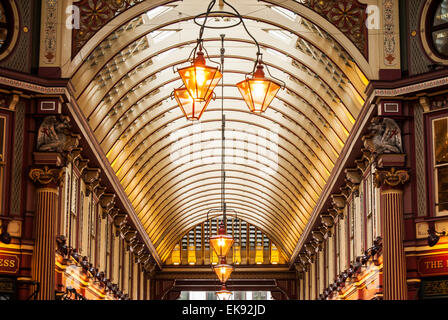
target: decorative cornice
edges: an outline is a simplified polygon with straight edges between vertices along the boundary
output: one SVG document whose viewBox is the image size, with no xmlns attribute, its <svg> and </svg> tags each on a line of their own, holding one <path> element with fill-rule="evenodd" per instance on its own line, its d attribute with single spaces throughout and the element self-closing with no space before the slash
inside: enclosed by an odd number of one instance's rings
<svg viewBox="0 0 448 320">
<path fill-rule="evenodd" d="M 358 169 L 359 168 L 348 168 L 344 170 L 346 175 L 346 179 L 354 184 L 360 184 L 362 179 L 362 177 Z"/>
<path fill-rule="evenodd" d="M 100 199 L 100 202 L 103 209 L 108 212 L 112 209 L 115 203 L 115 199 L 116 195 L 114 194 L 103 194 Z"/>
<path fill-rule="evenodd" d="M 95 188 L 99 186 L 100 176 L 101 170 L 98 168 L 86 168 L 84 171 L 83 175 L 83 179 L 86 185 L 89 192 L 94 192 Z"/>
<path fill-rule="evenodd" d="M 67 86 L 59 87 L 48 87 L 32 83 L 22 81 L 8 78 L 0 76 L 0 85 L 4 85 L 29 91 L 42 94 L 53 95 L 64 95 L 68 97 L 70 96 L 66 87 Z"/>
<path fill-rule="evenodd" d="M 337 209 L 342 209 L 345 207 L 346 203 L 345 197 L 341 194 L 332 194 L 331 196 L 332 202 L 336 210 Z"/>
<path fill-rule="evenodd" d="M 427 81 L 391 89 L 375 89 L 370 93 L 371 98 L 378 97 L 395 97 L 404 95 L 425 90 L 430 89 L 448 84 L 448 77 L 443 77 L 438 79 L 434 79 Z"/>
<path fill-rule="evenodd" d="M 88 164 L 90 160 L 88 159 L 84 159 L 81 157 L 79 157 L 79 158 L 75 160 L 75 164 L 81 174 L 82 174 L 85 169 L 86 169 Z"/>
</svg>

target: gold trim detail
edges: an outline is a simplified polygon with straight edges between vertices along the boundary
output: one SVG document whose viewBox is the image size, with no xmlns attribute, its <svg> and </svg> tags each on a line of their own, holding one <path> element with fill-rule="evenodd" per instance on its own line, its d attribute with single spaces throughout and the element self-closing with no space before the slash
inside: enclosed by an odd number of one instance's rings
<svg viewBox="0 0 448 320">
<path fill-rule="evenodd" d="M 402 185 L 406 184 L 410 180 L 410 176 L 408 170 L 398 170 L 398 171 L 394 168 L 393 168 L 389 170 L 379 170 L 375 173 L 375 177 L 374 178 L 376 187 L 378 188 L 382 186 L 387 186 L 396 187 L 401 184 Z"/>
<path fill-rule="evenodd" d="M 60 185 L 63 181 L 63 180 L 65 173 L 63 169 L 49 169 L 46 165 L 43 169 L 41 168 L 35 168 L 30 170 L 29 177 L 36 183 L 38 183 L 42 185 L 48 185 L 53 183 L 57 185 Z"/>
</svg>

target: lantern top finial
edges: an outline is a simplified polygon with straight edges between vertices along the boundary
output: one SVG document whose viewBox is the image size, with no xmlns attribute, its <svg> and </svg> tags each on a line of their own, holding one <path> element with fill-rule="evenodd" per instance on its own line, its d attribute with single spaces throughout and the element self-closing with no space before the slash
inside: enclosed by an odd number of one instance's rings
<svg viewBox="0 0 448 320">
<path fill-rule="evenodd" d="M 265 74 L 263 70 L 264 68 L 262 64 L 260 62 L 257 66 L 256 71 L 254 73 L 253 78 L 256 79 L 263 79 L 265 78 Z"/>
<path fill-rule="evenodd" d="M 197 52 L 197 56 L 194 60 L 194 66 L 205 66 L 206 64 L 206 62 L 204 54 L 202 51 L 202 48 L 199 48 L 199 51 Z"/>
</svg>

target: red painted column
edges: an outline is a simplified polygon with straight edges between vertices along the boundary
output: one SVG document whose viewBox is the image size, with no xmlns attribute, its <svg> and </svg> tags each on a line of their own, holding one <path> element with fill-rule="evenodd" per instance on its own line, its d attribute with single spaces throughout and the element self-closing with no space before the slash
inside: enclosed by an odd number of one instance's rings
<svg viewBox="0 0 448 320">
<path fill-rule="evenodd" d="M 381 213 L 383 246 L 383 296 L 384 300 L 407 300 L 406 268 L 404 247 L 403 243 L 404 237 L 403 198 L 402 186 L 409 181 L 409 173 L 405 170 L 396 170 L 393 168 L 389 170 L 378 170 L 376 174 L 376 181 L 377 187 L 380 187 L 381 201 Z"/>
<path fill-rule="evenodd" d="M 32 257 L 31 270 L 32 279 L 40 283 L 40 291 L 37 296 L 38 300 L 55 300 L 55 289 L 56 229 L 56 219 L 58 212 L 59 190 L 59 186 L 63 179 L 64 173 L 60 167 L 51 167 L 44 166 L 31 169 L 29 175 L 31 179 L 36 185 L 36 207 L 34 225 L 34 235 L 35 243 Z M 53 160 L 48 154 L 47 161 L 56 165 L 60 165 L 61 161 L 59 154 L 53 154 Z"/>
</svg>

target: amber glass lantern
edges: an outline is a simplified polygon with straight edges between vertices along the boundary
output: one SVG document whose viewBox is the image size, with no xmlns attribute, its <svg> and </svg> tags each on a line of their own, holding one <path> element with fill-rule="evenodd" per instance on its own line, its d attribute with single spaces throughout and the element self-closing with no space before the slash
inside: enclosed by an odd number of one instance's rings
<svg viewBox="0 0 448 320">
<path fill-rule="evenodd" d="M 275 97 L 281 86 L 273 81 L 266 78 L 264 73 L 262 64 L 259 63 L 255 72 L 254 73 L 252 78 L 248 78 L 241 82 L 237 84 L 237 86 L 247 105 L 252 112 L 257 113 L 261 113 L 265 111 Z"/>
<path fill-rule="evenodd" d="M 216 294 L 219 300 L 230 300 L 231 296 L 232 296 L 232 292 L 228 290 L 227 289 L 225 285 L 226 284 L 223 284 L 221 290 L 217 291 Z"/>
<path fill-rule="evenodd" d="M 200 48 L 196 58 L 194 59 L 193 64 L 189 67 L 183 68 L 178 70 L 187 90 L 191 97 L 197 101 L 207 101 L 212 95 L 214 89 L 219 82 L 222 77 L 222 75 L 218 68 L 214 67 L 206 66 L 204 54 Z"/>
<path fill-rule="evenodd" d="M 234 269 L 233 266 L 226 264 L 226 263 L 225 259 L 222 259 L 220 264 L 213 267 L 214 271 L 218 277 L 221 282 L 222 283 L 226 283 Z"/>
<path fill-rule="evenodd" d="M 231 235 L 227 235 L 226 232 L 223 221 L 221 221 L 217 235 L 210 237 L 210 244 L 213 249 L 220 258 L 226 257 L 226 256 L 230 249 L 234 241 L 233 237 Z"/>
<path fill-rule="evenodd" d="M 183 88 L 174 90 L 174 96 L 179 106 L 187 119 L 192 121 L 200 119 L 205 110 L 212 99 L 213 95 L 210 95 L 207 100 L 203 100 L 192 98 L 187 89 Z"/>
</svg>

